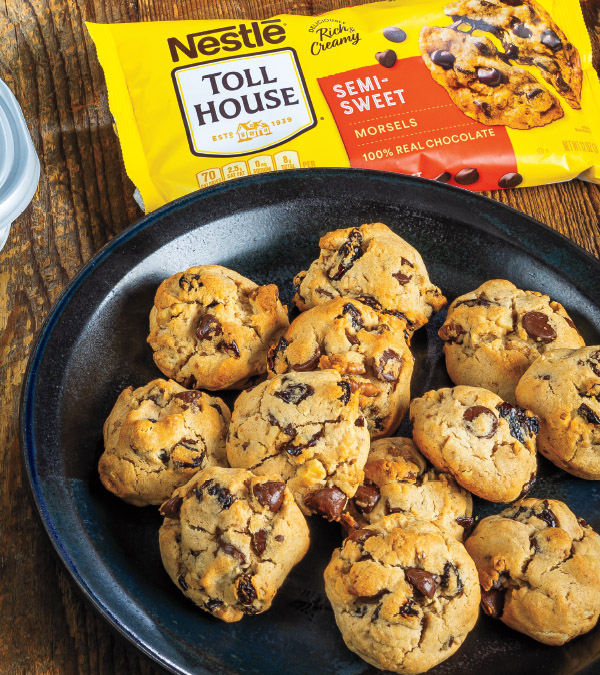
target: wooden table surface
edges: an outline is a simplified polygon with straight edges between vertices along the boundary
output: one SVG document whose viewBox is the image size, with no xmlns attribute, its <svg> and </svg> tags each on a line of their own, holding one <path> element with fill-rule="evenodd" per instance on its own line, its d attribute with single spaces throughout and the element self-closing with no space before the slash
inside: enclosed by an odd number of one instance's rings
<svg viewBox="0 0 600 675">
<path fill-rule="evenodd" d="M 50 546 L 32 510 L 21 466 L 17 424 L 20 390 L 29 352 L 36 334 L 55 299 L 81 266 L 107 241 L 142 216 L 132 197 L 133 187 L 124 170 L 118 142 L 113 132 L 102 71 L 83 21 L 119 22 L 195 18 L 266 18 L 277 13 L 316 14 L 351 4 L 365 4 L 359 0 L 92 0 L 3 0 L 0 4 L 0 75 L 21 103 L 42 167 L 40 184 L 32 204 L 13 225 L 9 239 L 0 256 L 0 476 L 0 673 L 157 674 L 158 670 L 111 629 L 79 595 L 72 582 L 53 557 Z M 489 193 L 492 197 L 510 205 L 557 229 L 600 258 L 600 186 L 575 181 L 557 185 Z M 600 0 L 581 0 L 594 45 L 596 67 L 600 60 Z"/>
</svg>

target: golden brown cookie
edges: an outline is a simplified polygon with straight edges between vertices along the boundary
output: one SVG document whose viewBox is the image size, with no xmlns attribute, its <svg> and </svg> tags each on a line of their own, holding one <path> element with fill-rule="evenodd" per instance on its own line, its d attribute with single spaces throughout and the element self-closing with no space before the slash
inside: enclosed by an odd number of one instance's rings
<svg viewBox="0 0 600 675">
<path fill-rule="evenodd" d="M 364 417 L 359 407 L 359 393 L 334 370 L 295 372 L 277 376 L 242 393 L 236 401 L 227 441 L 227 454 L 230 465 L 247 469 L 258 475 L 276 475 L 287 484 L 304 514 L 318 513 L 331 520 L 338 520 L 346 504 L 347 498 L 353 496 L 363 479 L 363 469 L 369 449 L 369 434 Z"/>
<path fill-rule="evenodd" d="M 444 351 L 448 373 L 454 383 L 483 387 L 496 393 L 505 401 L 515 404 L 515 389 L 520 378 L 537 357 L 549 350 L 565 348 L 574 349 L 584 345 L 584 341 L 563 306 L 541 293 L 521 290 L 507 280 L 489 280 L 475 290 L 456 298 L 449 307 L 446 320 L 439 331 L 439 336 L 445 341 Z"/>
<path fill-rule="evenodd" d="M 190 388 L 202 388 L 213 390 L 243 387 L 249 378 L 266 371 L 265 358 L 271 344 L 277 341 L 289 326 L 286 308 L 280 303 L 278 289 L 274 284 L 260 286 L 231 270 L 217 265 L 191 267 L 186 272 L 173 275 L 161 283 L 156 293 L 154 306 L 150 314 L 150 332 L 148 341 L 154 351 L 154 362 L 163 373 Z"/>
<path fill-rule="evenodd" d="M 392 315 L 379 313 L 358 301 L 345 298 L 336 298 L 303 313 L 294 320 L 285 335 L 271 348 L 267 360 L 269 376 L 297 371 L 304 372 L 319 369 L 335 369 L 342 375 L 352 378 L 360 389 L 361 397 L 360 401 L 372 438 L 377 438 L 394 432 L 407 411 L 410 398 L 410 384 L 414 361 L 407 342 L 406 322 Z"/>
<path fill-rule="evenodd" d="M 104 451 L 99 460 L 98 469 L 103 485 L 120 498 L 137 506 L 160 504 L 171 495 L 174 489 L 185 483 L 200 470 L 210 465 L 227 466 L 225 440 L 230 420 L 230 411 L 222 399 L 197 391 L 189 391 L 172 380 L 157 379 L 140 388 L 129 387 L 121 393 L 104 425 Z"/>
<path fill-rule="evenodd" d="M 176 490 L 170 499 L 160 507 L 165 519 L 159 533 L 161 556 L 167 573 L 182 592 L 200 607 L 227 622 L 239 621 L 245 614 L 257 614 L 269 609 L 277 591 L 294 565 L 304 557 L 309 545 L 309 531 L 305 520 L 286 486 L 274 476 L 257 477 L 242 469 L 211 467 L 197 474 L 184 486 Z"/>
<path fill-rule="evenodd" d="M 534 484 L 537 466 L 536 449 L 537 418 L 530 411 L 517 408 L 499 398 L 496 394 L 481 388 L 465 386 L 428 391 L 423 397 L 412 400 L 410 407 L 410 418 L 413 424 L 413 437 L 420 450 L 439 470 L 452 473 L 458 484 L 480 497 L 495 502 L 510 502 L 526 494 Z"/>
<path fill-rule="evenodd" d="M 470 493 L 460 488 L 450 474 L 440 472 L 428 465 L 412 440 L 407 438 L 384 438 L 372 442 L 367 461 L 364 468 L 365 479 L 348 505 L 348 512 L 357 527 L 364 528 L 390 514 L 399 513 L 432 523 L 445 530 L 462 543 L 466 530 L 472 526 L 472 498 Z"/>
<path fill-rule="evenodd" d="M 353 228 L 342 229 L 327 233 L 320 240 L 320 257 L 312 263 L 308 271 L 299 272 L 294 281 L 296 291 L 294 302 L 301 311 L 305 310 L 340 296 L 359 300 L 376 310 L 398 314 L 409 322 L 411 328 L 416 329 L 425 324 L 433 313 L 445 306 L 446 300 L 439 289 L 431 283 L 421 255 L 408 243 L 382 223 L 372 223 Z"/>
<path fill-rule="evenodd" d="M 555 500 L 525 499 L 496 515 L 485 518 L 479 523 L 464 545 L 477 566 L 482 590 L 482 607 L 487 614 L 500 619 L 509 626 L 545 644 L 560 645 L 592 629 L 600 616 L 600 536 L 573 514 L 565 503 Z"/>
<path fill-rule="evenodd" d="M 364 529 L 354 531 L 334 553 L 325 573 L 325 590 L 334 610 L 337 624 L 348 648 L 375 667 L 403 674 L 422 673 L 448 658 L 459 648 L 477 621 L 480 594 L 476 567 L 462 544 L 432 524 L 395 514 L 386 517 Z"/>
<path fill-rule="evenodd" d="M 434 80 L 446 90 L 455 105 L 466 115 L 485 125 L 503 125 L 516 129 L 529 129 L 546 125 L 565 116 L 557 97 L 541 85 L 531 73 L 508 62 L 487 37 L 478 37 L 450 28 L 436 28 L 424 27 L 421 32 L 419 44 L 424 63 L 430 71 Z"/>
<path fill-rule="evenodd" d="M 559 350 L 547 352 L 537 359 L 521 378 L 516 391 L 517 401 L 531 409 L 540 418 L 540 429 L 538 437 L 538 447 L 541 453 L 559 467 L 572 474 L 582 478 L 600 480 L 600 346 L 592 346 L 574 350 Z"/>
</svg>

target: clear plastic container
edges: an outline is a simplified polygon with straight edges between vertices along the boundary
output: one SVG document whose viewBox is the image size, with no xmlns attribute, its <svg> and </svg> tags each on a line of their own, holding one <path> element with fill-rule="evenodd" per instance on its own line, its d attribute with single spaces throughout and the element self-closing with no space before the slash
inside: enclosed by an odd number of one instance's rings
<svg viewBox="0 0 600 675">
<path fill-rule="evenodd" d="M 12 222 L 23 212 L 30 202 L 37 188 L 40 171 L 40 165 L 19 104 L 9 88 L 0 79 L 0 250 L 6 242 Z"/>
</svg>

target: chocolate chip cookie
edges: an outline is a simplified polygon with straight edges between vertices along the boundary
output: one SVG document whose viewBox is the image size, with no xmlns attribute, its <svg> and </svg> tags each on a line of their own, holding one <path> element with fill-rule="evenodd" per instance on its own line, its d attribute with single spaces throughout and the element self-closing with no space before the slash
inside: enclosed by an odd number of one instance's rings
<svg viewBox="0 0 600 675">
<path fill-rule="evenodd" d="M 296 292 L 293 300 L 301 311 L 320 305 L 340 296 L 359 300 L 376 310 L 399 315 L 414 330 L 425 324 L 433 313 L 445 306 L 446 301 L 439 288 L 431 284 L 428 274 L 420 254 L 408 243 L 383 224 L 376 223 L 329 232 L 320 239 L 320 257 L 312 263 L 308 271 L 301 272 L 293 279 Z"/>
<path fill-rule="evenodd" d="M 457 0 L 445 7 L 445 13 L 453 18 L 455 22 L 468 24 L 474 29 L 491 32 L 501 40 L 504 50 L 504 57 L 522 65 L 532 65 L 536 67 L 543 79 L 560 93 L 572 108 L 581 109 L 582 68 L 579 53 L 541 5 L 533 0 Z"/>
<path fill-rule="evenodd" d="M 430 467 L 410 438 L 386 438 L 372 442 L 367 461 L 364 468 L 365 479 L 348 505 L 348 514 L 356 527 L 364 528 L 390 514 L 399 513 L 432 523 L 445 530 L 461 542 L 464 538 L 465 530 L 473 525 L 471 493 L 460 488 L 450 474 L 440 472 Z"/>
<path fill-rule="evenodd" d="M 195 390 L 189 391 L 172 380 L 157 379 L 140 388 L 129 387 L 121 393 L 103 427 L 104 451 L 99 460 L 98 469 L 103 485 L 120 498 L 137 506 L 160 504 L 171 495 L 174 489 L 185 483 L 201 469 L 212 465 L 227 466 L 225 440 L 230 420 L 230 411 L 221 399 Z"/>
<path fill-rule="evenodd" d="M 150 332 L 148 341 L 154 351 L 154 360 L 161 372 L 188 387 L 215 390 L 243 387 L 249 377 L 266 372 L 265 358 L 271 344 L 277 341 L 289 326 L 287 311 L 280 301 L 277 287 L 273 284 L 260 286 L 231 270 L 216 264 L 189 268 L 186 272 L 173 275 L 160 284 L 150 316 Z"/>
<path fill-rule="evenodd" d="M 459 297 L 450 304 L 446 320 L 440 329 L 439 336 L 445 341 L 444 348 L 448 373 L 455 384 L 479 386 L 495 392 L 503 399 L 514 404 L 516 384 L 535 358 L 549 350 L 565 348 L 574 349 L 583 346 L 584 341 L 563 306 L 541 293 L 521 290 L 507 280 L 490 280 L 475 290 Z"/>
<path fill-rule="evenodd" d="M 384 518 L 366 528 L 354 531 L 334 553 L 325 571 L 325 590 L 334 610 L 337 624 L 348 648 L 375 667 L 399 673 L 421 673 L 433 667 L 455 653 L 476 623 L 480 593 L 475 565 L 460 542 L 432 524 L 395 514 Z"/>
<path fill-rule="evenodd" d="M 269 376 L 291 372 L 304 372 L 319 369 L 333 369 L 352 379 L 350 384 L 360 389 L 360 401 L 372 439 L 394 432 L 407 411 L 410 398 L 410 384 L 414 361 L 407 342 L 406 322 L 392 315 L 379 313 L 356 300 L 336 298 L 303 313 L 295 319 L 286 333 L 271 349 L 267 358 Z"/>
<path fill-rule="evenodd" d="M 537 469 L 536 448 L 536 435 L 538 428 L 538 419 L 529 411 L 514 407 L 490 391 L 478 387 L 458 386 L 428 392 L 423 396 L 412 401 L 410 407 L 410 418 L 413 423 L 413 437 L 421 452 L 441 471 L 452 473 L 458 484 L 474 494 L 490 501 L 508 503 L 522 496 L 533 486 Z"/>
<path fill-rule="evenodd" d="M 364 416 L 359 407 L 359 394 L 335 369 L 310 372 L 294 372 L 277 376 L 241 393 L 235 404 L 227 441 L 227 455 L 231 466 L 246 468 L 260 476 L 268 474 L 277 476 L 287 484 L 304 514 L 318 513 L 330 520 L 338 520 L 349 497 L 353 496 L 364 478 L 363 469 L 369 451 L 369 434 Z"/>
<path fill-rule="evenodd" d="M 210 467 L 195 475 L 186 485 L 179 488 L 160 508 L 165 518 L 159 533 L 159 544 L 163 563 L 168 574 L 181 591 L 201 608 L 226 622 L 238 621 L 246 614 L 257 614 L 269 609 L 277 591 L 294 565 L 304 557 L 309 545 L 309 534 L 306 522 L 289 491 L 277 477 L 267 476 L 257 477 L 242 469 Z"/>
<path fill-rule="evenodd" d="M 419 43 L 422 56 L 435 81 L 446 89 L 452 100 L 464 114 L 485 125 L 503 125 L 516 129 L 529 129 L 546 125 L 565 116 L 557 97 L 541 85 L 532 74 L 510 63 L 487 37 L 474 37 L 466 33 L 448 28 L 436 28 L 424 27 L 421 32 Z"/>
<path fill-rule="evenodd" d="M 600 616 L 600 537 L 582 520 L 577 518 L 563 502 L 550 499 L 525 499 L 496 515 L 485 518 L 479 523 L 464 545 L 477 566 L 482 590 L 482 606 L 485 613 L 545 644 L 560 645 L 592 629 Z"/>
<path fill-rule="evenodd" d="M 540 420 L 540 431 L 538 437 L 538 447 L 541 453 L 555 464 L 569 473 L 582 478 L 600 480 L 600 346 L 592 346 L 574 350 L 559 350 L 546 352 L 528 369 L 518 384 L 516 392 L 517 401 L 534 411 Z"/>
</svg>

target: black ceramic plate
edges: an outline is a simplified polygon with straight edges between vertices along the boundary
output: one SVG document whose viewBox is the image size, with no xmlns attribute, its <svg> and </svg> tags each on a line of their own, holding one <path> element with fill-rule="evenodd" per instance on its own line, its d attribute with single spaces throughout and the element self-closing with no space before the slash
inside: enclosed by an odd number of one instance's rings
<svg viewBox="0 0 600 675">
<path fill-rule="evenodd" d="M 428 181 L 391 174 L 345 170 L 318 170 L 267 174 L 218 186 L 182 199 L 150 215 L 109 243 L 83 268 L 54 307 L 31 354 L 22 398 L 21 423 L 23 457 L 35 504 L 53 546 L 81 590 L 108 621 L 149 656 L 174 673 L 376 673 L 345 647 L 324 593 L 322 574 L 334 547 L 342 540 L 337 525 L 311 518 L 311 551 L 289 576 L 269 612 L 228 625 L 199 610 L 178 591 L 162 569 L 156 537 L 161 520 L 155 507 L 139 509 L 120 502 L 101 487 L 95 467 L 102 448 L 102 425 L 122 388 L 141 385 L 159 375 L 146 342 L 148 317 L 156 287 L 163 278 L 194 265 L 217 263 L 234 269 L 259 283 L 277 282 L 284 302 L 291 302 L 293 276 L 318 256 L 318 237 L 331 229 L 378 221 L 386 223 L 421 252 L 434 282 L 452 299 L 491 278 L 507 278 L 521 288 L 545 291 L 565 306 L 589 344 L 600 344 L 600 281 L 600 263 L 554 231 L 509 208 L 469 192 Z M 561 648 L 546 647 L 483 616 L 458 653 L 431 672 L 439 673 L 532 674 L 598 673 L 600 666 L 600 629 Z M 541 479 L 532 495 L 558 498 L 567 502 L 578 515 L 600 529 L 599 483 L 575 479 L 541 460 Z M 448 384 L 437 334 L 444 311 L 414 337 L 416 361 L 413 395 Z M 502 508 L 478 501 L 478 513 L 488 513 Z"/>
</svg>

